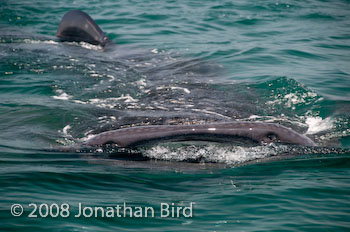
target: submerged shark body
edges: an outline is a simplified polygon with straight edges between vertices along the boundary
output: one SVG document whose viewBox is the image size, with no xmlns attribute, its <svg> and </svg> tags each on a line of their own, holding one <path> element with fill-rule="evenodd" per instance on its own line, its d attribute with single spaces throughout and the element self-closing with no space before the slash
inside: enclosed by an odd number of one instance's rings
<svg viewBox="0 0 350 232">
<path fill-rule="evenodd" d="M 111 143 L 121 147 L 130 147 L 156 140 L 184 141 L 195 140 L 220 142 L 223 141 L 228 142 L 232 141 L 247 140 L 256 143 L 278 143 L 295 144 L 307 146 L 314 146 L 315 144 L 311 139 L 279 124 L 252 122 L 232 122 L 230 123 L 204 124 L 198 125 L 161 125 L 133 127 L 104 132 L 95 136 L 87 141 L 86 145 L 91 146 L 102 145 Z M 87 42 L 96 45 L 105 46 L 110 40 L 89 15 L 79 10 L 72 10 L 65 14 L 62 19 L 56 34 L 59 39 L 63 41 Z"/>
</svg>

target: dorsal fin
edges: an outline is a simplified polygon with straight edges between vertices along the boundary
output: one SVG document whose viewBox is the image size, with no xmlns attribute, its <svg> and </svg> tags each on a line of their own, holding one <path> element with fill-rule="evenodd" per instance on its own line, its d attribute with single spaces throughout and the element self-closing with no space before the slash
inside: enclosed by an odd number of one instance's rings
<svg viewBox="0 0 350 232">
<path fill-rule="evenodd" d="M 90 16 L 84 12 L 79 10 L 71 10 L 64 15 L 61 21 L 58 29 L 56 35 L 59 38 L 63 41 L 80 42 L 86 42 L 95 45 L 99 45 L 104 46 L 109 40 L 108 38 L 100 28 Z"/>
</svg>

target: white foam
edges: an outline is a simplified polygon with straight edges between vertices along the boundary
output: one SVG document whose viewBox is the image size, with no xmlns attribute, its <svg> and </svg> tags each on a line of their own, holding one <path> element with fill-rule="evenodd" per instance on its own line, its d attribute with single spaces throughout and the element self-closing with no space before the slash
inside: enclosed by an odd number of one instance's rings
<svg viewBox="0 0 350 232">
<path fill-rule="evenodd" d="M 159 145 L 146 149 L 142 152 L 147 156 L 154 159 L 173 161 L 181 161 L 192 160 L 190 159 L 206 162 L 211 162 L 222 163 L 230 165 L 243 163 L 254 160 L 261 159 L 277 155 L 286 150 L 286 146 L 281 145 L 277 146 L 273 144 L 262 146 L 247 147 L 226 145 L 219 145 L 212 143 L 208 143 L 210 144 L 199 146 L 194 145 L 182 146 L 175 146 Z"/>
<path fill-rule="evenodd" d="M 56 93 L 60 95 L 56 96 L 53 96 L 54 99 L 63 100 L 68 100 L 73 97 L 69 95 L 62 90 L 58 89 L 57 91 L 56 89 Z"/>
<path fill-rule="evenodd" d="M 65 135 L 69 136 L 68 131 L 69 129 L 70 131 L 71 127 L 70 125 L 66 125 L 62 130 L 62 131 Z"/>
<path fill-rule="evenodd" d="M 66 125 L 62 130 L 58 130 L 58 132 L 62 133 L 64 135 L 63 138 L 57 139 L 56 142 L 63 145 L 70 145 L 74 144 L 74 140 L 71 134 L 69 134 L 69 129 L 70 131 L 71 127 L 70 125 Z"/>
<path fill-rule="evenodd" d="M 109 75 L 105 75 L 109 78 L 109 82 L 113 82 L 115 79 L 116 78 L 112 75 L 108 74 Z"/>
<path fill-rule="evenodd" d="M 85 142 L 92 138 L 96 136 L 95 134 L 88 134 L 92 132 L 91 130 L 89 131 L 84 134 L 86 136 L 82 138 L 81 137 L 80 141 Z"/>
<path fill-rule="evenodd" d="M 316 116 L 318 117 L 307 117 L 306 119 L 306 123 L 309 127 L 306 133 L 307 134 L 314 134 L 331 129 L 333 126 L 334 120 L 330 118 L 321 119 L 323 118 Z"/>
<path fill-rule="evenodd" d="M 79 42 L 79 45 L 84 48 L 92 50 L 99 51 L 103 50 L 103 47 L 98 45 L 94 45 L 84 42 Z"/>
<path fill-rule="evenodd" d="M 44 41 L 40 40 L 24 39 L 24 41 L 23 39 L 24 43 L 37 44 L 42 44 L 40 43 L 47 44 L 58 44 L 58 42 L 51 40 L 42 40 Z"/>
<path fill-rule="evenodd" d="M 181 90 L 185 92 L 187 94 L 191 93 L 189 92 L 191 91 L 187 88 L 180 87 L 176 87 L 172 86 L 171 89 L 172 90 Z"/>
<path fill-rule="evenodd" d="M 158 54 L 158 49 L 154 48 L 156 49 L 152 49 L 151 52 L 155 54 Z"/>
<path fill-rule="evenodd" d="M 88 104 L 88 103 L 83 101 L 77 100 L 73 100 L 73 102 L 81 104 Z"/>
<path fill-rule="evenodd" d="M 172 90 L 182 90 L 184 93 L 189 94 L 191 91 L 187 88 L 180 87 L 176 86 L 172 86 L 168 87 L 170 86 L 166 86 L 162 85 L 164 86 L 159 86 L 155 89 L 157 90 L 161 90 L 170 88 Z"/>
<path fill-rule="evenodd" d="M 111 100 L 115 100 L 117 101 L 124 100 L 125 103 L 134 102 L 139 102 L 137 101 L 139 100 L 135 99 L 128 94 L 124 95 L 123 93 L 120 97 L 116 98 L 108 98 Z"/>
<path fill-rule="evenodd" d="M 304 97 L 306 96 L 298 96 L 294 93 L 290 93 L 284 96 L 285 97 L 283 98 L 287 100 L 286 106 L 291 107 L 292 105 L 301 104 L 299 103 L 304 103 L 305 101 Z"/>
<path fill-rule="evenodd" d="M 318 95 L 314 92 L 310 92 L 302 93 L 303 94 L 296 92 L 298 93 L 292 93 L 286 94 L 282 99 L 280 94 L 279 94 L 275 96 L 275 100 L 267 101 L 266 104 L 270 105 L 283 104 L 287 107 L 294 109 L 295 109 L 295 106 L 299 104 L 302 104 L 306 105 L 314 103 L 314 101 L 305 100 L 309 98 L 314 98 L 314 100 L 317 96 Z M 317 99 L 315 100 L 318 101 L 322 100 L 322 98 L 321 98 Z"/>
<path fill-rule="evenodd" d="M 89 103 L 92 104 L 93 104 L 99 107 L 106 108 L 113 108 L 119 105 L 121 101 L 125 103 L 127 103 L 134 107 L 138 101 L 138 99 L 135 99 L 128 94 L 124 95 L 123 93 L 120 97 L 113 98 L 97 99 L 99 98 L 89 99 Z M 77 101 L 75 102 L 80 103 L 82 102 L 77 102 Z"/>
<path fill-rule="evenodd" d="M 147 86 L 146 79 L 145 78 L 141 78 L 141 79 L 136 82 L 136 83 L 141 90 L 145 90 L 143 89 Z"/>
</svg>

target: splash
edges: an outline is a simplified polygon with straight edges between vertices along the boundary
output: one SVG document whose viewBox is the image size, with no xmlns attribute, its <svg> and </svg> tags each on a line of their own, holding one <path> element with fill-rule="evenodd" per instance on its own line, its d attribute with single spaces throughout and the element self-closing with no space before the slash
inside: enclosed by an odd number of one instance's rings
<svg viewBox="0 0 350 232">
<path fill-rule="evenodd" d="M 61 129 L 63 130 L 58 130 L 58 132 L 62 134 L 62 136 L 61 138 L 56 140 L 57 143 L 60 144 L 64 145 L 65 146 L 74 144 L 75 142 L 72 135 L 70 134 L 72 127 L 72 126 L 68 124 L 67 126 L 66 124 L 66 126 Z"/>
<path fill-rule="evenodd" d="M 54 99 L 63 100 L 68 100 L 73 97 L 69 95 L 62 90 L 58 89 L 57 88 L 56 93 L 60 95 L 56 96 L 53 96 Z"/>
<path fill-rule="evenodd" d="M 307 117 L 306 119 L 306 123 L 309 127 L 306 133 L 307 134 L 315 134 L 324 131 L 332 129 L 333 127 L 334 120 L 330 118 L 327 118 L 323 119 L 320 117 Z"/>
<path fill-rule="evenodd" d="M 178 144 L 174 143 L 170 144 L 161 144 L 148 148 L 141 148 L 142 153 L 147 157 L 153 159 L 171 161 L 190 161 L 208 163 L 221 163 L 229 165 L 236 165 L 245 163 L 251 161 L 258 160 L 279 155 L 288 151 L 288 147 L 284 145 L 269 144 L 265 146 L 257 146 L 251 147 L 239 146 L 235 146 L 227 144 L 223 144 L 209 143 L 204 145 L 202 144 L 196 144 L 192 142 L 190 145 Z"/>
<path fill-rule="evenodd" d="M 40 40 L 28 39 L 24 39 L 23 42 L 29 44 L 52 44 L 56 45 L 59 44 L 59 43 L 53 40 Z"/>
</svg>

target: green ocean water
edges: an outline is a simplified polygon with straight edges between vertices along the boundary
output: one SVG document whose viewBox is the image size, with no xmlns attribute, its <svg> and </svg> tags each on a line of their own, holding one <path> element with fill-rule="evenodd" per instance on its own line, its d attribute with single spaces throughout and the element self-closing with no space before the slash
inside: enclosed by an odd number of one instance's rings
<svg viewBox="0 0 350 232">
<path fill-rule="evenodd" d="M 0 7 L 0 231 L 270 231 L 349 231 L 350 226 L 350 2 L 345 0 L 271 1 L 80 1 L 22 1 L 2 0 Z M 72 147 L 100 132 L 128 126 L 156 124 L 184 124 L 212 122 L 226 122 L 231 120 L 274 122 L 291 128 L 313 139 L 319 145 L 313 148 L 271 144 L 251 147 L 228 144 L 204 143 L 162 143 L 140 148 L 143 159 L 133 153 L 128 157 L 120 157 L 108 149 L 60 151 L 60 147 Z M 103 48 L 84 43 L 60 42 L 55 36 L 58 25 L 63 15 L 71 9 L 79 9 L 88 13 L 100 26 L 114 44 Z M 152 208 L 155 215 L 120 215 L 95 214 L 89 209 L 124 206 L 124 203 L 134 210 Z M 192 206 L 192 215 L 188 211 L 161 216 L 161 204 L 174 208 Z M 86 207 L 86 214 L 79 216 L 79 203 Z M 20 203 L 24 212 L 19 216 L 12 215 L 21 212 Z"/>
</svg>

